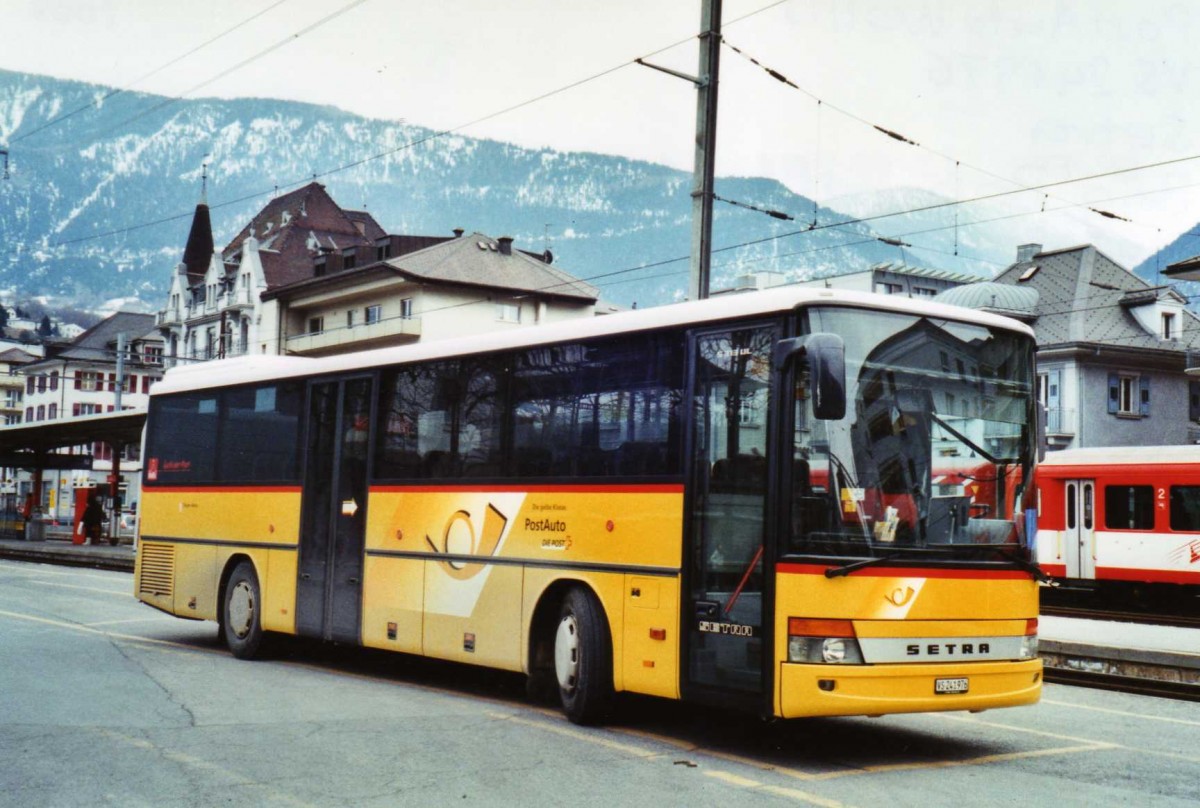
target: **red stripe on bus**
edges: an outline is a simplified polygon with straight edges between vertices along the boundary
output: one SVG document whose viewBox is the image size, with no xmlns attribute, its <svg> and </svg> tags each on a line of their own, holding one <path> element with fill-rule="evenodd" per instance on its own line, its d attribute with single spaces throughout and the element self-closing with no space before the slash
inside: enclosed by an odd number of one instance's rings
<svg viewBox="0 0 1200 808">
<path fill-rule="evenodd" d="M 683 484 L 672 483 L 670 484 L 635 484 L 623 485 L 619 484 L 599 485 L 514 485 L 510 484 L 492 485 L 416 485 L 412 486 L 396 485 L 371 486 L 371 493 L 527 493 L 531 494 L 552 493 L 650 493 L 683 494 Z"/>
<path fill-rule="evenodd" d="M 1049 576 L 1065 577 L 1066 572 L 1066 568 L 1065 564 L 1052 564 L 1040 563 L 1039 565 Z"/>
<path fill-rule="evenodd" d="M 915 567 L 911 568 L 881 567 L 870 567 L 853 570 L 852 577 L 890 577 L 948 579 L 969 579 L 1014 580 L 1030 578 L 1030 574 L 1020 570 L 945 569 Z M 823 575 L 827 569 L 836 568 L 836 565 L 781 563 L 776 567 L 780 574 Z"/>
<path fill-rule="evenodd" d="M 220 494 L 241 493 L 301 493 L 301 486 L 259 486 L 248 485 L 244 486 L 147 486 L 144 490 L 147 494 L 216 493 Z"/>
</svg>

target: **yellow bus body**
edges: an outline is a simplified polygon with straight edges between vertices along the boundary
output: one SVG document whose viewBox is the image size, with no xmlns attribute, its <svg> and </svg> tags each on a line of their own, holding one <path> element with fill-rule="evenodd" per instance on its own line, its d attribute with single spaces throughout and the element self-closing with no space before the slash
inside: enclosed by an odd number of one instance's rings
<svg viewBox="0 0 1200 808">
<path fill-rule="evenodd" d="M 507 486 L 376 486 L 368 500 L 360 641 L 362 645 L 519 672 L 528 670 L 530 631 L 536 607 L 554 586 L 574 581 L 591 588 L 604 608 L 612 637 L 614 689 L 675 699 L 681 696 L 682 583 L 683 489 L 680 485 Z M 934 572 L 918 569 L 909 577 L 892 568 L 867 568 L 843 577 L 825 578 L 823 565 L 780 564 L 775 590 L 773 713 L 782 718 L 950 710 L 974 710 L 1034 703 L 1040 695 L 1041 664 L 1039 660 L 848 665 L 788 663 L 789 617 L 852 621 L 856 636 L 935 641 L 939 638 L 1023 636 L 1038 609 L 1036 584 L 1024 573 Z M 294 635 L 301 497 L 299 486 L 266 488 L 149 487 L 144 491 L 135 590 L 143 601 L 182 618 L 217 620 L 223 575 L 237 558 L 252 560 L 262 587 L 264 630 Z M 969 677 L 967 693 L 935 695 L 933 681 L 945 677 Z"/>
</svg>

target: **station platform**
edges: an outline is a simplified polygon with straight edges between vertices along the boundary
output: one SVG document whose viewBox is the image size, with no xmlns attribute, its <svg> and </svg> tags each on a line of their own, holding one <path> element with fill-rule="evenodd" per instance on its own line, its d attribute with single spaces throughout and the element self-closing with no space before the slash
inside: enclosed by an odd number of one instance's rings
<svg viewBox="0 0 1200 808">
<path fill-rule="evenodd" d="M 1200 629 L 1066 617 L 1042 616 L 1039 620 L 1039 653 L 1047 669 L 1060 669 L 1064 671 L 1167 683 L 1195 687 L 1200 698 Z"/>
<path fill-rule="evenodd" d="M 121 544 L 111 546 L 106 543 L 98 545 L 75 545 L 66 537 L 60 539 L 49 537 L 42 541 L 0 540 L 0 558 L 103 569 L 133 572 L 136 551 L 129 538 L 123 538 Z"/>
</svg>

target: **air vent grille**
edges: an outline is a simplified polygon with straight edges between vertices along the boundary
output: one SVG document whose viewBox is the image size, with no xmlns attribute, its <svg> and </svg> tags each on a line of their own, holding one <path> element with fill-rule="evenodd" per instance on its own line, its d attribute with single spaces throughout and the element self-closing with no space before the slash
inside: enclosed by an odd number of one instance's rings
<svg viewBox="0 0 1200 808">
<path fill-rule="evenodd" d="M 141 572 L 139 588 L 140 595 L 173 597 L 174 573 L 175 549 L 173 545 L 144 543 L 141 548 Z"/>
</svg>

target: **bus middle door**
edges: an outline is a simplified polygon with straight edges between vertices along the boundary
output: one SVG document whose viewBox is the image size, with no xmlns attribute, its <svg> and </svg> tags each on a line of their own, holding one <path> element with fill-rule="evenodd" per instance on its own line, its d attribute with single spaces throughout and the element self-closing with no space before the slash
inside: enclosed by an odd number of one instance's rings
<svg viewBox="0 0 1200 808">
<path fill-rule="evenodd" d="M 360 643 L 364 541 L 368 487 L 367 477 L 373 382 L 369 376 L 343 380 L 313 382 L 309 388 L 309 409 L 297 586 L 296 627 L 299 634 L 331 641 Z"/>
</svg>

